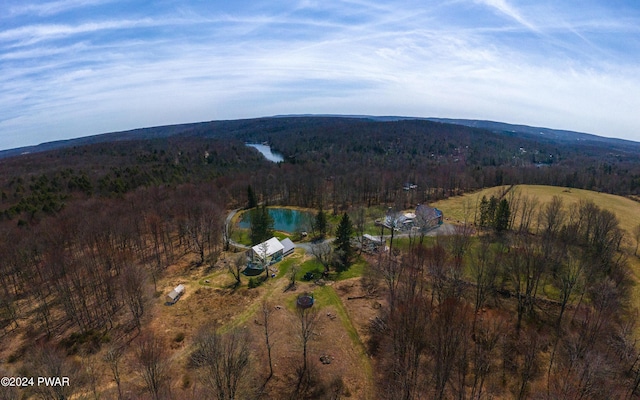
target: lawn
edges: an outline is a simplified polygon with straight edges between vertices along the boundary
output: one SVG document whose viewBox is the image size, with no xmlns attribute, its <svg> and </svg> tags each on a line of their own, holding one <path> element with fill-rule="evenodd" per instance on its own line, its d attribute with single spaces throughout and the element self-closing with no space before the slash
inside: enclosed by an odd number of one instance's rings
<svg viewBox="0 0 640 400">
<path fill-rule="evenodd" d="M 238 243 L 246 246 L 250 246 L 252 245 L 250 237 L 250 229 L 244 229 L 236 228 L 232 235 L 232 239 Z M 274 236 L 280 240 L 282 240 L 286 238 L 290 238 L 291 236 L 285 232 L 279 231 L 274 231 Z"/>
<path fill-rule="evenodd" d="M 310 258 L 300 264 L 300 259 L 289 262 L 291 260 L 286 260 L 280 263 L 279 266 L 278 278 L 286 276 L 292 265 L 297 264 L 298 270 L 296 274 L 296 280 L 299 281 L 303 280 L 305 274 L 309 272 L 314 273 L 314 279 L 321 278 L 324 271 L 324 266 L 314 258 Z M 332 267 L 327 279 L 339 281 L 356 277 L 362 276 L 367 266 L 366 261 L 362 258 L 358 258 L 347 270 L 340 272 L 336 272 L 334 268 Z"/>
<path fill-rule="evenodd" d="M 314 273 L 314 279 L 320 278 L 324 270 L 324 266 L 318 261 L 314 258 L 311 258 L 302 263 L 298 268 L 298 271 L 296 275 L 296 280 L 303 280 L 304 275 L 309 272 Z"/>
<path fill-rule="evenodd" d="M 357 349 L 362 367 L 369 381 L 369 385 L 372 385 L 373 373 L 371 364 L 364 345 L 360 339 L 360 337 L 349 316 L 340 298 L 332 286 L 324 286 L 315 289 L 313 293 L 315 300 L 315 306 L 320 308 L 328 306 L 333 306 L 336 312 L 339 317 L 344 328 L 347 332 L 355 349 Z"/>
<path fill-rule="evenodd" d="M 360 257 L 346 270 L 341 272 L 331 273 L 336 275 L 334 275 L 335 280 L 339 281 L 362 276 L 368 267 L 367 263 L 364 259 Z"/>
<path fill-rule="evenodd" d="M 281 278 L 287 275 L 290 269 L 294 265 L 299 265 L 305 257 L 305 253 L 304 249 L 298 248 L 294 250 L 294 253 L 286 257 L 280 262 L 275 265 L 278 270 L 277 278 Z"/>
<path fill-rule="evenodd" d="M 351 339 L 355 345 L 362 345 L 359 336 L 348 315 L 339 297 L 332 286 L 323 286 L 313 290 L 313 296 L 315 300 L 314 307 L 322 308 L 333 305 Z"/>
<path fill-rule="evenodd" d="M 231 239 L 240 244 L 247 246 L 251 245 L 250 235 L 250 231 L 247 229 L 237 229 L 231 234 Z"/>
<path fill-rule="evenodd" d="M 549 203 L 554 196 L 561 196 L 566 208 L 583 200 L 590 200 L 600 207 L 609 210 L 615 214 L 620 222 L 620 227 L 628 233 L 629 238 L 634 227 L 640 225 L 640 203 L 625 197 L 579 189 L 537 185 L 517 185 L 513 189 L 517 195 L 536 197 L 541 205 Z M 433 203 L 433 206 L 443 211 L 446 222 L 457 223 L 465 220 L 465 216 L 468 221 L 473 222 L 475 206 L 485 195 L 488 199 L 492 195 L 497 196 L 508 187 L 502 186 L 482 190 L 477 192 L 451 198 Z"/>
</svg>

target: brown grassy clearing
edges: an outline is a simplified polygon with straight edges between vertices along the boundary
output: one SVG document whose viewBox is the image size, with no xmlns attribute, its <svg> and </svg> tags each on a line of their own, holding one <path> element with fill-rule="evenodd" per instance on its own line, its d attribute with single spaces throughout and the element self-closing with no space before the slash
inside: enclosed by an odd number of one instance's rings
<svg viewBox="0 0 640 400">
<path fill-rule="evenodd" d="M 317 300 L 314 306 L 319 312 L 317 335 L 309 344 L 309 359 L 312 372 L 330 391 L 341 380 L 344 394 L 354 399 L 372 399 L 374 392 L 370 361 L 363 352 L 362 339 L 358 338 L 359 348 L 346 327 L 353 325 L 358 334 L 364 335 L 369 320 L 377 311 L 365 300 L 347 301 L 346 297 L 354 295 L 358 289 L 357 278 L 339 282 L 337 291 L 331 286 L 320 287 L 312 283 L 297 282 L 294 290 L 284 291 L 289 282 L 286 276 L 268 280 L 258 288 L 249 289 L 245 286 L 249 278 L 243 277 L 243 285 L 235 290 L 230 287 L 234 280 L 223 265 L 223 258 L 214 272 L 205 273 L 203 269 L 190 270 L 187 262 L 172 267 L 157 287 L 163 294 L 154 300 L 155 315 L 147 327 L 163 338 L 170 345 L 174 372 L 172 382 L 173 393 L 187 395 L 196 381 L 195 375 L 186 368 L 191 344 L 200 327 L 214 323 L 222 333 L 234 328 L 246 329 L 251 333 L 252 342 L 253 367 L 257 372 L 253 379 L 255 385 L 261 385 L 268 372 L 261 316 L 262 302 L 266 300 L 271 311 L 272 327 L 274 376 L 269 382 L 267 388 L 271 396 L 286 396 L 295 384 L 295 368 L 301 360 L 302 352 L 296 329 L 296 317 L 292 305 L 297 295 L 305 292 L 334 291 L 348 312 L 340 314 L 339 304 L 325 304 Z M 186 292 L 174 306 L 165 306 L 165 295 L 180 282 L 186 286 Z M 321 355 L 328 355 L 332 361 L 328 366 L 320 362 Z M 302 261 L 307 257 L 295 254 Z M 184 388 L 186 380 L 192 383 Z M 203 285 L 205 277 L 209 282 Z"/>
</svg>

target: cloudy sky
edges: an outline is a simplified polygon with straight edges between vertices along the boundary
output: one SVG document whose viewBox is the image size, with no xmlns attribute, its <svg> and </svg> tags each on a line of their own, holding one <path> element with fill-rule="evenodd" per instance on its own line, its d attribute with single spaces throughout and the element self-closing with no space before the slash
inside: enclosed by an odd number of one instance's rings
<svg viewBox="0 0 640 400">
<path fill-rule="evenodd" d="M 360 114 L 483 119 L 588 132 L 606 136 L 640 140 L 640 2 L 634 0 L 452 0 L 448 1 L 294 0 L 245 1 L 163 0 L 152 2 L 132 0 L 0 0 L 0 149 L 119 130 L 176 123 L 306 113 Z"/>
</svg>

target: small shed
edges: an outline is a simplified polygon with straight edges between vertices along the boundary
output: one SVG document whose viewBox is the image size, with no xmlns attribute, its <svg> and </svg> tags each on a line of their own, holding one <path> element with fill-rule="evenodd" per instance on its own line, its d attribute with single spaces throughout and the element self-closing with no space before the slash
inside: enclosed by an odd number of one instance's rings
<svg viewBox="0 0 640 400">
<path fill-rule="evenodd" d="M 168 299 L 168 303 L 173 304 L 175 304 L 179 299 L 184 292 L 186 287 L 182 284 L 180 284 L 177 286 L 167 295 Z"/>
<path fill-rule="evenodd" d="M 286 256 L 294 252 L 295 247 L 294 243 L 288 238 L 286 238 L 280 241 L 283 247 L 283 256 Z"/>
</svg>

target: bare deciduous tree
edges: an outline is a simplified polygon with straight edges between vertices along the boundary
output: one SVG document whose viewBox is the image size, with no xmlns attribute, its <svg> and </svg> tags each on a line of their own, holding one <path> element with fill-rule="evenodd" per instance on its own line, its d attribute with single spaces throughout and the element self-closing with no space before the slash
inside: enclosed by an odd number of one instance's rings
<svg viewBox="0 0 640 400">
<path fill-rule="evenodd" d="M 151 394 L 154 400 L 162 399 L 169 388 L 168 382 L 169 374 L 169 361 L 165 343 L 151 332 L 149 332 L 140 336 L 135 344 L 135 354 L 138 372 L 141 376 L 147 389 Z"/>
<path fill-rule="evenodd" d="M 427 285 L 425 277 L 425 249 L 418 245 L 402 258 L 400 282 L 394 294 L 394 306 L 396 311 L 390 312 L 386 318 L 390 332 L 392 359 L 390 364 L 387 368 L 390 372 L 387 379 L 388 390 L 393 393 L 397 393 L 395 398 L 414 399 L 424 388 L 420 378 L 420 370 L 421 360 L 428 348 L 429 340 L 428 332 L 431 327 L 432 310 L 427 291 Z"/>
<path fill-rule="evenodd" d="M 518 231 L 521 233 L 528 233 L 531 228 L 531 224 L 534 218 L 536 210 L 539 202 L 537 197 L 522 196 L 521 201 L 520 221 Z"/>
<path fill-rule="evenodd" d="M 146 274 L 142 268 L 133 264 L 129 264 L 122 269 L 121 282 L 126 305 L 131 313 L 133 321 L 139 332 L 141 328 L 141 320 L 144 314 L 148 297 L 146 279 Z"/>
<path fill-rule="evenodd" d="M 269 367 L 269 374 L 266 379 L 266 383 L 272 378 L 273 374 L 272 351 L 272 328 L 270 324 L 271 318 L 271 308 L 270 304 L 263 300 L 261 311 L 261 319 L 265 340 L 265 344 L 266 348 Z"/>
<path fill-rule="evenodd" d="M 526 398 L 528 390 L 529 383 L 536 377 L 539 372 L 540 363 L 539 360 L 540 356 L 539 352 L 544 346 L 538 333 L 532 330 L 527 330 L 526 334 L 521 336 L 518 345 L 519 351 L 522 355 L 522 364 L 520 370 L 520 378 L 519 387 L 517 391 L 517 399 L 520 400 Z"/>
<path fill-rule="evenodd" d="M 352 214 L 351 218 L 353 222 L 354 229 L 355 235 L 356 233 L 357 240 L 360 245 L 360 249 L 359 254 L 363 253 L 362 252 L 363 246 L 362 240 L 365 233 L 366 221 L 366 213 L 364 207 L 358 207 Z"/>
<path fill-rule="evenodd" d="M 318 310 L 312 307 L 308 308 L 297 307 L 296 312 L 298 327 L 297 333 L 301 343 L 303 351 L 302 354 L 302 364 L 298 371 L 298 380 L 296 392 L 299 392 L 303 381 L 309 381 L 308 366 L 308 347 L 309 343 L 313 337 L 315 335 L 319 318 Z"/>
<path fill-rule="evenodd" d="M 500 316 L 490 318 L 483 318 L 481 317 L 474 321 L 473 334 L 474 343 L 472 354 L 472 364 L 471 371 L 473 375 L 473 383 L 471 393 L 471 400 L 481 400 L 485 381 L 490 374 L 494 362 L 496 350 L 500 340 L 504 334 L 503 330 L 505 325 L 504 319 Z"/>
<path fill-rule="evenodd" d="M 330 244 L 325 242 L 314 244 L 311 245 L 311 252 L 318 262 L 319 262 L 323 265 L 325 273 L 328 273 L 333 257 L 333 248 Z"/>
<path fill-rule="evenodd" d="M 484 304 L 491 288 L 493 287 L 498 274 L 497 259 L 498 255 L 491 252 L 490 242 L 486 240 L 481 240 L 479 244 L 474 250 L 472 260 L 470 264 L 471 271 L 476 284 L 475 293 L 475 313 L 477 314 L 480 309 Z"/>
<path fill-rule="evenodd" d="M 267 242 L 265 241 L 258 246 L 260 251 L 261 256 L 261 260 L 265 271 L 265 279 L 269 279 L 269 265 L 268 254 L 269 246 Z"/>
<path fill-rule="evenodd" d="M 248 382 L 248 375 L 250 363 L 248 338 L 245 332 L 234 330 L 224 334 L 218 334 L 213 327 L 205 327 L 198 334 L 194 343 L 194 350 L 191 355 L 190 360 L 191 364 L 200 370 L 199 378 L 213 397 L 219 400 L 233 400 L 239 395 L 243 385 Z"/>
<path fill-rule="evenodd" d="M 448 299 L 437 307 L 432 325 L 432 339 L 431 343 L 434 362 L 434 376 L 435 392 L 434 399 L 445 399 L 445 391 L 447 386 L 450 382 L 454 368 L 460 362 L 460 357 L 464 356 L 463 352 L 464 348 L 463 343 L 466 339 L 469 329 L 468 320 L 470 311 L 466 305 L 456 299 Z"/>
<path fill-rule="evenodd" d="M 247 263 L 247 258 L 244 253 L 234 258 L 228 265 L 228 269 L 234 278 L 235 282 L 234 285 L 237 289 L 241 284 L 241 274 L 243 270 Z"/>
<path fill-rule="evenodd" d="M 124 347 L 119 345 L 114 345 L 108 349 L 103 358 L 103 359 L 107 364 L 110 370 L 115 383 L 116 383 L 118 394 L 118 400 L 123 398 L 121 386 L 121 374 L 120 365 L 122 358 L 124 354 Z"/>
<path fill-rule="evenodd" d="M 446 299 L 454 294 L 453 292 L 455 288 L 451 279 L 451 270 L 448 258 L 450 257 L 445 248 L 438 243 L 434 246 L 426 250 L 426 261 L 429 274 L 431 278 L 432 290 L 432 306 L 436 299 L 438 303 L 442 303 Z"/>
<path fill-rule="evenodd" d="M 31 376 L 52 377 L 68 377 L 70 382 L 77 382 L 82 380 L 82 375 L 80 372 L 80 366 L 75 362 L 68 359 L 61 352 L 49 345 L 37 345 L 27 357 L 25 366 L 29 372 Z M 49 400 L 55 400 L 68 399 L 80 388 L 76 385 L 71 384 L 67 385 L 36 385 L 28 387 L 38 398 Z"/>
<path fill-rule="evenodd" d="M 552 238 L 556 236 L 563 225 L 567 215 L 566 211 L 563 208 L 563 202 L 562 197 L 556 195 L 553 197 L 551 202 L 545 204 L 541 212 L 538 217 L 538 231 L 543 234 L 544 237 L 548 238 Z"/>
<path fill-rule="evenodd" d="M 401 221 L 402 213 L 394 208 L 389 208 L 387 212 L 382 226 L 389 228 L 390 232 L 390 236 L 389 253 L 391 254 L 393 251 L 393 246 L 394 238 L 396 231 L 400 229 L 402 223 Z"/>
<path fill-rule="evenodd" d="M 291 290 L 295 290 L 296 286 L 296 276 L 298 272 L 299 269 L 297 265 L 292 265 L 288 273 L 289 283 L 285 289 L 285 291 Z"/>
<path fill-rule="evenodd" d="M 635 240 L 635 244 L 634 255 L 636 255 L 637 257 L 638 248 L 640 245 L 640 225 L 636 225 L 633 229 L 633 236 Z"/>
</svg>

